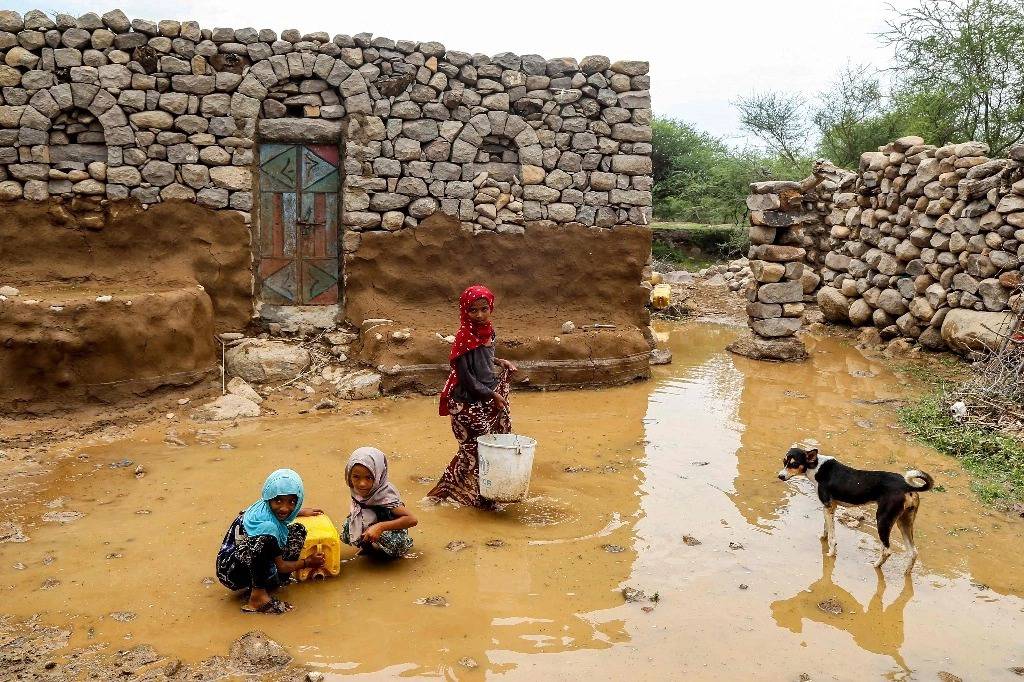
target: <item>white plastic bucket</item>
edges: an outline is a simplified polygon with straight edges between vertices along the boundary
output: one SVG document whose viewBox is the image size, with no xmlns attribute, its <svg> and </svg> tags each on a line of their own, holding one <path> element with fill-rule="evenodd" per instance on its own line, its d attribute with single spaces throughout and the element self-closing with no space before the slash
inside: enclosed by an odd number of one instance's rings
<svg viewBox="0 0 1024 682">
<path fill-rule="evenodd" d="M 484 498 L 498 502 L 519 502 L 526 498 L 528 493 L 536 444 L 536 440 L 526 436 L 511 434 L 487 434 L 477 438 L 479 458 L 479 479 L 480 493 Z"/>
</svg>

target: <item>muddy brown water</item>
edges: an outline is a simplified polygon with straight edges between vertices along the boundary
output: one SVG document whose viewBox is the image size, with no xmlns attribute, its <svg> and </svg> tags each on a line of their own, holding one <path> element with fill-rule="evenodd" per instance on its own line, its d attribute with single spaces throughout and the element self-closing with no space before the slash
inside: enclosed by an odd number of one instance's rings
<svg viewBox="0 0 1024 682">
<path fill-rule="evenodd" d="M 837 340 L 812 340 L 812 361 L 792 366 L 758 363 L 724 353 L 737 328 L 695 323 L 662 328 L 663 341 L 675 352 L 674 364 L 656 368 L 652 382 L 601 391 L 515 394 L 515 429 L 539 439 L 530 501 L 497 514 L 418 503 L 453 451 L 450 429 L 429 397 L 377 401 L 355 414 L 252 420 L 200 438 L 179 427 L 188 447 L 172 448 L 163 443 L 164 425 L 139 432 L 130 440 L 73 449 L 54 475 L 0 501 L 1 515 L 21 521 L 31 542 L 0 545 L 0 612 L 74 627 L 73 644 L 107 643 L 115 649 L 148 642 L 164 653 L 193 661 L 226 651 L 231 641 L 250 629 L 263 629 L 302 662 L 331 676 L 546 679 L 796 679 L 804 672 L 814 680 L 932 680 L 942 670 L 970 679 L 1019 679 L 1008 669 L 1024 664 L 1024 571 L 1019 560 L 1024 525 L 982 506 L 969 490 L 969 478 L 954 461 L 904 440 L 888 400 L 905 395 L 907 387 L 884 367 Z M 390 452 L 392 479 L 419 516 L 414 557 L 388 565 L 348 559 L 338 579 L 288 587 L 284 596 L 298 608 L 282 617 L 241 615 L 238 600 L 210 579 L 216 547 L 233 515 L 252 500 L 269 470 L 290 465 L 305 475 L 308 506 L 321 506 L 338 523 L 348 511 L 341 467 L 349 450 L 370 443 Z M 820 508 L 806 481 L 783 483 L 775 478 L 787 445 L 807 437 L 859 467 L 928 470 L 945 490 L 925 494 L 916 527 L 921 558 L 909 579 L 903 578 L 904 557 L 896 553 L 879 577 L 871 565 L 879 547 L 871 520 L 854 529 L 838 523 L 838 558 L 823 557 Z M 50 511 L 81 511 L 85 516 L 63 526 L 40 518 Z M 659 600 L 625 603 L 620 590 L 629 585 Z M 432 596 L 444 596 L 447 607 L 416 604 Z M 137 614 L 127 623 L 110 615 L 121 611 Z M 133 466 L 110 469 L 109 463 L 128 458 Z M 134 463 L 144 464 L 147 476 L 135 479 Z M 468 656 L 480 666 L 470 670 L 458 662 Z M 458 552 L 445 549 L 454 540 L 468 545 Z"/>
</svg>

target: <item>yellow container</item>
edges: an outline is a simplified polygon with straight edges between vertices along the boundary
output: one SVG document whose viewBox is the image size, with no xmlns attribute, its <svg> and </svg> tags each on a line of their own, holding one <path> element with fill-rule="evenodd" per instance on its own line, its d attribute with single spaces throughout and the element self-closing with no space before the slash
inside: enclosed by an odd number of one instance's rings
<svg viewBox="0 0 1024 682">
<path fill-rule="evenodd" d="M 330 576 L 336 576 L 340 574 L 341 551 L 341 542 L 338 530 L 326 513 L 315 516 L 300 517 L 295 520 L 306 528 L 307 534 L 304 546 L 299 559 L 318 553 L 324 554 L 326 561 L 323 567 L 317 568 L 308 568 L 297 571 L 296 576 L 298 580 L 303 581 L 315 579 L 324 579 Z"/>
<path fill-rule="evenodd" d="M 662 283 L 655 286 L 651 292 L 650 299 L 652 304 L 655 308 L 662 309 L 667 308 L 671 303 L 671 289 L 670 285 Z"/>
</svg>

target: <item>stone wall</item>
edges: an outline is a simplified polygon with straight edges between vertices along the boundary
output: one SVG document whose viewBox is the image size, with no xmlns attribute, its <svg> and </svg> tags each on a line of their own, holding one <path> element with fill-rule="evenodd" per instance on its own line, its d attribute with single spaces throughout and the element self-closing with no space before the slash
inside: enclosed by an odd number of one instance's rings
<svg viewBox="0 0 1024 682">
<path fill-rule="evenodd" d="M 255 143 L 262 139 L 343 143 L 343 226 L 347 232 L 408 229 L 438 210 L 474 230 L 519 231 L 530 222 L 608 227 L 649 223 L 651 208 L 651 113 L 647 62 L 612 62 L 606 57 L 548 59 L 504 53 L 492 57 L 449 50 L 437 42 L 396 41 L 363 33 L 354 36 L 228 28 L 203 29 L 195 22 L 131 20 L 116 10 L 78 17 L 0 10 L 0 200 L 76 197 L 137 201 L 145 206 L 172 199 L 241 212 L 247 220 L 253 205 Z M 357 234 L 346 245 L 358 245 Z"/>
<path fill-rule="evenodd" d="M 788 206 L 803 203 L 799 216 L 786 215 L 794 222 L 825 225 L 828 237 L 804 234 L 805 261 L 821 278 L 815 297 L 826 320 L 873 329 L 877 340 L 905 339 L 932 350 L 980 351 L 1000 342 L 997 331 L 1005 325 L 1008 311 L 1021 311 L 1022 264 L 1024 253 L 1024 145 L 1008 149 L 1008 158 L 989 158 L 988 146 L 974 141 L 937 147 L 918 137 L 906 137 L 862 156 L 858 173 L 847 173 L 820 161 L 813 175 L 802 183 L 767 183 L 752 186 L 751 207 L 777 203 L 780 194 L 765 194 L 765 188 L 791 192 Z M 752 239 L 766 230 L 758 211 L 752 211 Z M 814 197 L 807 192 L 820 185 L 825 194 Z M 825 255 L 819 261 L 808 256 L 814 248 Z M 760 325 L 752 311 L 751 327 Z"/>
</svg>

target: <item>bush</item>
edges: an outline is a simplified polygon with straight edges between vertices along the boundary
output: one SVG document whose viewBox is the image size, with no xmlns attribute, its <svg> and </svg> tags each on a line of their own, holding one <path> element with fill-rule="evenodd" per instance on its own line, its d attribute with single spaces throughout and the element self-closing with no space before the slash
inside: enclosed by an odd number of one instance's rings
<svg viewBox="0 0 1024 682">
<path fill-rule="evenodd" d="M 900 409 L 900 419 L 906 429 L 916 438 L 942 452 L 958 459 L 975 478 L 972 487 L 984 501 L 1004 506 L 1008 503 L 1024 499 L 1024 442 L 1006 433 L 957 422 L 948 411 L 941 392 L 934 392 Z"/>
</svg>

